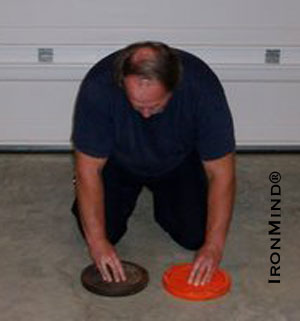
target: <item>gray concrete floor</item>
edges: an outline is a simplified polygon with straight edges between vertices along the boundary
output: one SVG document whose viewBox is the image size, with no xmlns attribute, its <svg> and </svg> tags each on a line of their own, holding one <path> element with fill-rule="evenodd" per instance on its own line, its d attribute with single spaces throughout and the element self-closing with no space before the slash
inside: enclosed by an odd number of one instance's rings
<svg viewBox="0 0 300 321">
<path fill-rule="evenodd" d="M 90 263 L 88 253 L 69 211 L 73 196 L 72 179 L 72 157 L 68 154 L 0 154 L 0 182 L 1 186 L 0 201 L 1 212 L 0 219 L 0 251 L 1 255 L 0 268 L 0 320 L 5 321 L 32 321 L 139 320 L 178 320 L 182 321 L 189 320 L 285 321 L 299 320 L 300 316 L 299 229 L 300 229 L 299 204 L 300 154 L 255 154 L 238 154 L 238 190 L 234 217 L 222 265 L 232 274 L 233 286 L 231 292 L 225 296 L 214 301 L 202 302 L 190 302 L 172 297 L 163 290 L 161 283 L 162 272 L 172 264 L 192 260 L 192 252 L 186 251 L 173 243 L 165 233 L 153 222 L 151 196 L 147 190 L 143 191 L 130 223 L 129 231 L 118 246 L 118 252 L 123 259 L 131 260 L 144 266 L 149 270 L 151 279 L 149 286 L 142 292 L 133 296 L 121 298 L 107 298 L 94 295 L 86 291 L 81 285 L 79 279 L 82 268 Z M 269 258 L 271 253 L 268 221 L 270 217 L 270 183 L 268 177 L 273 170 L 281 173 L 282 198 L 280 284 L 268 284 L 268 277 L 271 264 Z"/>
</svg>

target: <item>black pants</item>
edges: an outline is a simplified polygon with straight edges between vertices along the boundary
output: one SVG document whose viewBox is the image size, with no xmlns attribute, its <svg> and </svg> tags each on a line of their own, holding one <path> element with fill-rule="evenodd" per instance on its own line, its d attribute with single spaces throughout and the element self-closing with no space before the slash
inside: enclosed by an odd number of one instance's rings
<svg viewBox="0 0 300 321">
<path fill-rule="evenodd" d="M 175 169 L 159 177 L 152 178 L 138 176 L 119 166 L 111 160 L 108 161 L 103 170 L 103 176 L 105 191 L 106 230 L 108 238 L 113 244 L 117 243 L 125 233 L 127 229 L 127 222 L 134 209 L 139 194 L 143 186 L 148 187 L 153 194 L 154 204 L 154 216 L 159 225 L 179 244 L 187 249 L 196 250 L 203 244 L 206 223 L 207 209 L 207 179 L 202 165 L 196 153 L 192 153 Z M 77 202 L 75 199 L 72 210 L 77 220 L 79 227 L 82 233 L 82 227 L 79 219 Z"/>
</svg>

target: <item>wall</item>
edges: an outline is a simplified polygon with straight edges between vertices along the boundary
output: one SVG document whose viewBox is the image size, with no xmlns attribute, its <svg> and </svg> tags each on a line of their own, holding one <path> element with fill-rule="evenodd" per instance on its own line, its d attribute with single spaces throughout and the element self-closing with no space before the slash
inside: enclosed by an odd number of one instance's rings
<svg viewBox="0 0 300 321">
<path fill-rule="evenodd" d="M 53 1 L 35 0 L 1 0 L 0 8 L 0 146 L 69 146 L 73 105 L 80 81 L 92 64 L 108 53 L 133 41 L 149 39 L 164 41 L 174 46 L 186 49 L 196 54 L 209 63 L 223 82 L 231 107 L 236 125 L 237 141 L 240 146 L 300 146 L 300 110 L 298 106 L 300 86 L 300 21 L 297 16 L 300 11 L 300 2 L 295 0 L 281 1 L 277 0 L 251 1 L 233 0 L 187 1 L 129 0 L 125 1 L 75 0 Z M 52 48 L 54 52 L 54 60 L 51 64 L 38 62 L 38 48 Z M 265 64 L 265 49 L 281 49 L 280 64 Z"/>
</svg>

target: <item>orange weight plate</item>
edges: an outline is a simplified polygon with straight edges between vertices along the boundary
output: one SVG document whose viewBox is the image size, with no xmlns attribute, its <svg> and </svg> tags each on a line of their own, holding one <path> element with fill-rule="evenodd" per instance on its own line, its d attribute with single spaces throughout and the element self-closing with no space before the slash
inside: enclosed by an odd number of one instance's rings
<svg viewBox="0 0 300 321">
<path fill-rule="evenodd" d="M 173 266 L 167 270 L 165 272 L 163 276 L 163 283 L 164 287 L 168 292 L 177 297 L 197 301 L 213 299 L 221 296 L 225 294 L 230 291 L 231 285 L 231 277 L 225 270 L 219 269 L 215 272 L 210 282 L 204 285 L 195 286 L 187 283 L 192 267 L 192 263 L 185 263 Z"/>
</svg>

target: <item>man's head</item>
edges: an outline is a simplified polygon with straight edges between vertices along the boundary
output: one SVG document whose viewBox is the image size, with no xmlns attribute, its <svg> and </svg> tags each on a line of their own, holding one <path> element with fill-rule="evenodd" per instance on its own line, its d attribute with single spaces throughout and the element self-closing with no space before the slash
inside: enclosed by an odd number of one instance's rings
<svg viewBox="0 0 300 321">
<path fill-rule="evenodd" d="M 181 66 L 178 58 L 174 50 L 164 44 L 155 42 L 143 42 L 130 45 L 121 51 L 116 60 L 116 78 L 118 85 L 125 89 L 128 98 L 133 107 L 144 117 L 147 118 L 162 111 L 170 98 L 174 89 L 180 80 L 181 72 Z"/>
</svg>

